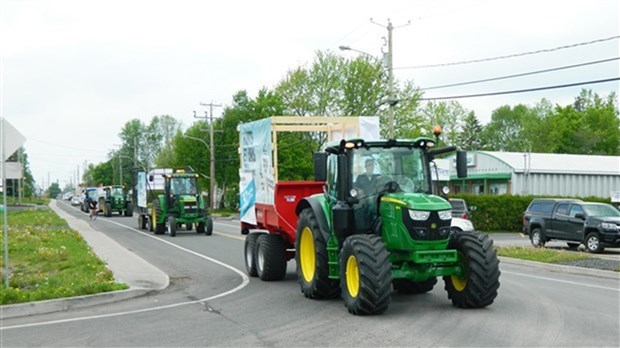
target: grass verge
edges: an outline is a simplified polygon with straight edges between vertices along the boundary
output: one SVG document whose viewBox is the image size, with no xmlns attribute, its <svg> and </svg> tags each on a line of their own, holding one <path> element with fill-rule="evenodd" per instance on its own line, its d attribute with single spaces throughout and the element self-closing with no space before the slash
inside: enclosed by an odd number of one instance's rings
<svg viewBox="0 0 620 348">
<path fill-rule="evenodd" d="M 95 254 L 79 234 L 68 227 L 67 223 L 51 210 L 36 210 L 8 211 L 9 287 L 5 287 L 5 268 L 3 256 L 0 265 L 1 284 L 0 289 L 0 304 L 11 304 L 91 294 L 126 289 L 127 285 L 114 282 L 113 274 Z M 4 255 L 4 236 L 0 236 L 0 253 Z M 0 214 L 0 226 L 4 223 Z"/>
<path fill-rule="evenodd" d="M 521 247 L 514 246 L 512 247 L 496 247 L 498 256 L 502 256 L 526 260 L 550 263 L 556 263 L 564 261 L 582 260 L 592 258 L 588 256 L 578 253 L 559 250 L 554 250 L 541 248 Z"/>
</svg>

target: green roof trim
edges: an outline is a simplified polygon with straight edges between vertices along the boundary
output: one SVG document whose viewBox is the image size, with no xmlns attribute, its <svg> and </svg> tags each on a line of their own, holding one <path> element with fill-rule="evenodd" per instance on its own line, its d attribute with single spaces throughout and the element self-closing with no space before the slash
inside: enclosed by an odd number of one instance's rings
<svg viewBox="0 0 620 348">
<path fill-rule="evenodd" d="M 511 173 L 495 173 L 491 174 L 479 174 L 469 175 L 465 178 L 459 178 L 455 175 L 450 175 L 450 180 L 460 180 L 481 179 L 509 179 L 513 176 L 512 175 Z"/>
</svg>

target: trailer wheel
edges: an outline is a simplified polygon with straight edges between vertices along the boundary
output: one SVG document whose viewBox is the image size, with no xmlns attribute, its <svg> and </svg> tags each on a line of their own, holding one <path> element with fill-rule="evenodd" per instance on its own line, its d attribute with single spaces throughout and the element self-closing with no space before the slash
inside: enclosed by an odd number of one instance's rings
<svg viewBox="0 0 620 348">
<path fill-rule="evenodd" d="M 433 277 L 425 281 L 414 281 L 407 279 L 393 279 L 393 285 L 394 289 L 399 293 L 404 294 L 420 294 L 428 292 L 432 290 L 437 282 L 437 278 Z"/>
<path fill-rule="evenodd" d="M 258 237 L 266 233 L 263 232 L 256 232 L 247 235 L 245 239 L 244 248 L 244 253 L 245 263 L 247 274 L 251 277 L 257 277 L 256 263 L 256 259 L 257 241 Z"/>
<path fill-rule="evenodd" d="M 448 247 L 451 249 L 456 249 L 458 253 L 458 262 L 463 270 L 463 276 L 444 276 L 445 288 L 451 301 L 454 306 L 464 308 L 478 308 L 485 307 L 492 304 L 497 295 L 497 291 L 500 285 L 499 280 L 500 273 L 499 266 L 499 261 L 493 246 L 493 242 L 488 235 L 473 231 L 467 231 L 452 236 Z"/>
<path fill-rule="evenodd" d="M 145 218 L 141 213 L 138 217 L 138 227 L 143 230 L 147 228 L 147 222 Z"/>
<path fill-rule="evenodd" d="M 158 198 L 153 201 L 152 215 L 150 220 L 151 224 L 151 229 L 155 231 L 153 232 L 156 234 L 164 234 L 166 228 L 165 224 L 165 220 L 161 224 L 157 222 L 157 216 L 161 215 L 163 213 L 162 212 Z"/>
<path fill-rule="evenodd" d="M 385 245 L 380 236 L 362 234 L 348 237 L 344 243 L 340 255 L 340 284 L 342 297 L 349 312 L 356 315 L 365 315 L 380 314 L 387 309 L 391 301 L 392 283 L 391 262 Z"/>
<path fill-rule="evenodd" d="M 259 278 L 264 281 L 280 280 L 284 278 L 286 271 L 287 262 L 286 255 L 286 247 L 283 239 L 279 235 L 273 234 L 264 234 L 257 237 L 256 260 L 256 270 Z"/>
<path fill-rule="evenodd" d="M 305 297 L 314 299 L 329 298 L 334 298 L 338 296 L 339 290 L 338 281 L 329 279 L 328 257 L 326 245 L 326 242 L 321 234 L 317 219 L 311 208 L 307 208 L 302 210 L 299 216 L 295 245 L 298 282 Z"/>
<path fill-rule="evenodd" d="M 168 232 L 171 237 L 175 237 L 176 235 L 176 231 L 177 227 L 174 216 L 169 216 L 168 219 Z"/>
</svg>

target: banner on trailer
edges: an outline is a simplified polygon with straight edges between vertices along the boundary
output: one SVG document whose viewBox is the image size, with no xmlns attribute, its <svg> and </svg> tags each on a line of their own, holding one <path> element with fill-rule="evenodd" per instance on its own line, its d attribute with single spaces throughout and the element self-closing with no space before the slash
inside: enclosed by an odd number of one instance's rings
<svg viewBox="0 0 620 348">
<path fill-rule="evenodd" d="M 256 194 L 252 171 L 250 172 L 240 170 L 239 177 L 240 175 L 240 201 L 239 205 L 240 209 L 240 221 L 248 223 L 256 226 L 255 201 Z"/>
<path fill-rule="evenodd" d="M 274 196 L 275 182 L 273 172 L 272 145 L 271 132 L 271 119 L 267 118 L 260 120 L 251 122 L 240 125 L 241 165 L 240 171 L 251 173 L 253 177 L 251 181 L 254 188 L 254 193 L 255 203 L 269 204 L 274 205 Z"/>
<path fill-rule="evenodd" d="M 137 203 L 139 207 L 147 208 L 147 205 L 146 181 L 146 173 L 144 172 L 138 172 L 137 187 Z"/>
</svg>

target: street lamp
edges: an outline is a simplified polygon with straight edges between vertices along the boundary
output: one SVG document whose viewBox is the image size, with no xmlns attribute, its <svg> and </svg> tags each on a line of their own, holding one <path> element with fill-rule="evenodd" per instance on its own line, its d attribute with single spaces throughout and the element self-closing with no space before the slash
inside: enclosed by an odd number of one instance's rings
<svg viewBox="0 0 620 348">
<path fill-rule="evenodd" d="M 339 49 L 343 51 L 347 51 L 348 50 L 360 53 L 375 59 L 379 59 L 377 57 L 371 54 L 364 51 L 353 48 L 352 48 L 348 46 L 341 45 L 340 47 L 339 45 Z"/>
</svg>

